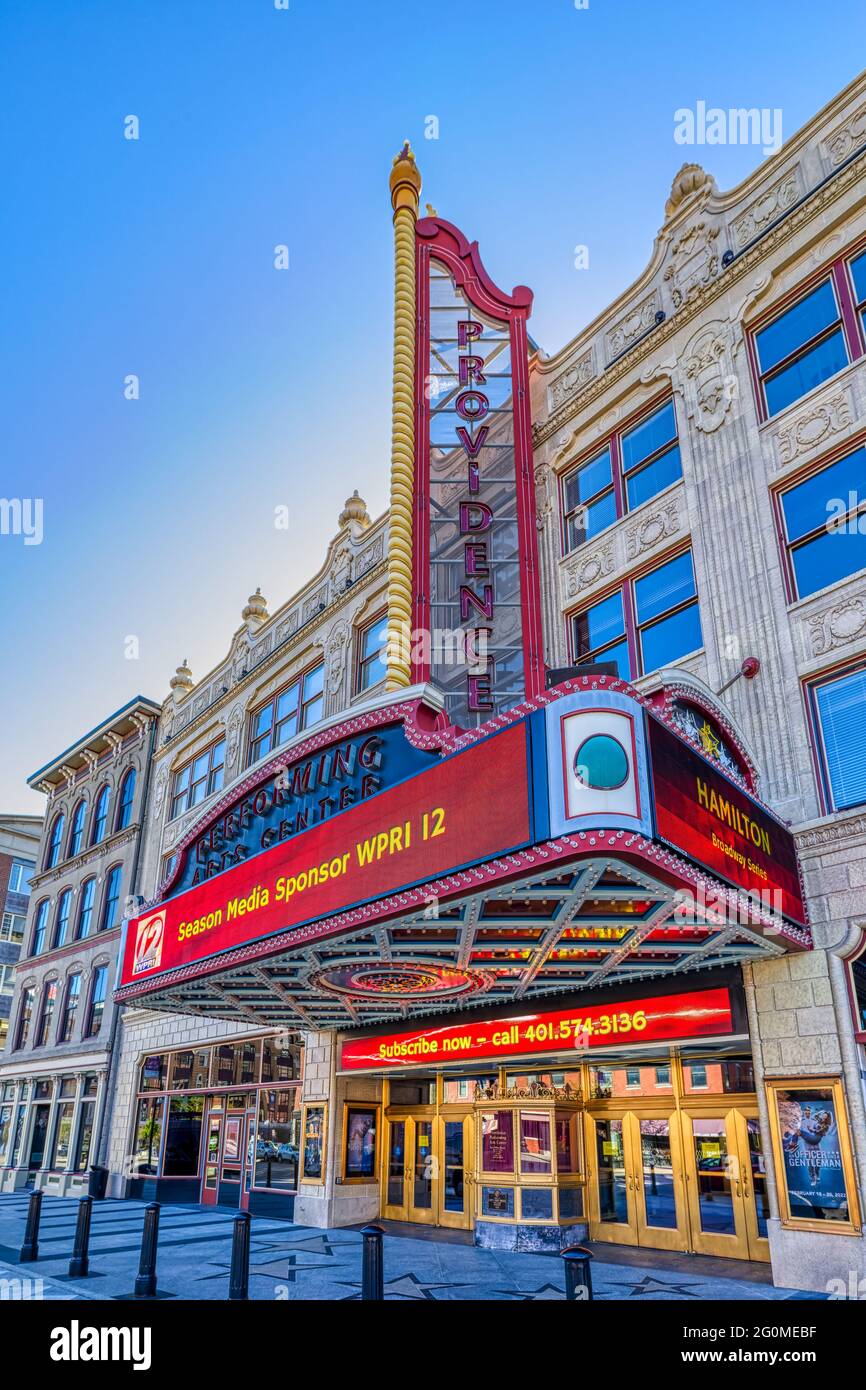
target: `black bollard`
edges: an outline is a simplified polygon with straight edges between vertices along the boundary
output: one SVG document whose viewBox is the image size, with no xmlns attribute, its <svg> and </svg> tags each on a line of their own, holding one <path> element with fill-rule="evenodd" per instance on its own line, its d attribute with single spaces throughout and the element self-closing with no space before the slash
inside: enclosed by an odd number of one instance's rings
<svg viewBox="0 0 866 1390">
<path fill-rule="evenodd" d="M 72 1256 L 68 1271 L 70 1277 L 87 1277 L 89 1270 L 89 1242 L 93 1199 L 89 1196 L 80 1198 Z"/>
<path fill-rule="evenodd" d="M 383 1241 L 384 1229 L 375 1223 L 362 1228 L 363 1245 L 362 1262 L 362 1285 L 361 1300 L 366 1301 L 384 1301 L 383 1256 Z"/>
<path fill-rule="evenodd" d="M 38 1240 L 42 1198 L 42 1191 L 37 1189 L 32 1192 L 29 1201 L 24 1239 L 19 1255 L 19 1263 L 35 1262 L 38 1258 Z"/>
<path fill-rule="evenodd" d="M 562 1250 L 565 1272 L 565 1297 L 567 1301 L 590 1301 L 594 1300 L 590 1264 L 593 1257 L 592 1253 L 584 1247 L 576 1245 Z"/>
<path fill-rule="evenodd" d="M 234 1219 L 233 1232 L 230 1281 L 228 1298 L 232 1301 L 248 1300 L 250 1242 L 251 1230 L 251 1218 L 249 1212 L 242 1212 Z"/>
<path fill-rule="evenodd" d="M 151 1298 L 156 1296 L 157 1286 L 156 1265 L 160 1204 L 155 1202 L 148 1205 L 145 1209 L 139 1272 L 135 1282 L 134 1293 L 136 1297 Z"/>
</svg>

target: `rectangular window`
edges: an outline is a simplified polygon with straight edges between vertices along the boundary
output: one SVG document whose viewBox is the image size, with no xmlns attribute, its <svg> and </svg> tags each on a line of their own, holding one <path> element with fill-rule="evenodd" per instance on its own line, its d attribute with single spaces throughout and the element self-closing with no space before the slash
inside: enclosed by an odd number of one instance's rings
<svg viewBox="0 0 866 1390">
<path fill-rule="evenodd" d="M 163 1166 L 163 1175 L 185 1177 L 196 1176 L 198 1171 L 204 1103 L 204 1098 L 199 1096 L 174 1097 L 170 1100 Z"/>
<path fill-rule="evenodd" d="M 620 678 L 629 679 L 659 669 L 700 648 L 703 640 L 691 551 L 686 551 L 659 567 L 629 582 L 626 589 L 615 591 L 572 617 L 572 645 L 574 661 L 578 664 L 614 661 Z M 632 648 L 638 653 L 638 667 L 636 671 L 630 655 Z"/>
<path fill-rule="evenodd" d="M 522 1174 L 549 1174 L 552 1170 L 551 1135 L 551 1118 L 549 1112 L 520 1111 L 520 1166 Z"/>
<path fill-rule="evenodd" d="M 694 1062 L 686 1064 L 686 1070 L 688 1073 L 687 1081 L 691 1090 L 707 1089 L 708 1083 L 707 1067 L 706 1064 Z"/>
<path fill-rule="evenodd" d="M 863 738 L 863 728 L 866 717 L 866 667 L 861 667 L 815 684 L 811 689 L 812 705 L 817 731 L 826 797 L 831 810 L 842 810 L 866 803 L 866 743 Z"/>
<path fill-rule="evenodd" d="M 861 447 L 782 492 L 780 499 L 790 571 L 794 581 L 796 597 L 805 597 L 866 567 L 866 448 Z"/>
<path fill-rule="evenodd" d="M 52 1170 L 65 1170 L 68 1162 L 74 1109 L 74 1104 L 70 1101 L 66 1101 L 58 1105 L 56 1114 L 54 1138 L 49 1166 Z"/>
<path fill-rule="evenodd" d="M 299 732 L 312 726 L 322 718 L 324 701 L 324 663 L 319 663 L 294 681 L 265 705 L 253 713 L 251 719 L 248 763 L 253 763 L 288 742 Z"/>
<path fill-rule="evenodd" d="M 2 925 L 0 925 L 0 941 L 13 943 L 20 946 L 23 940 L 25 917 L 11 912 L 5 912 L 2 917 Z"/>
<path fill-rule="evenodd" d="M 380 616 L 358 632 L 358 673 L 357 688 L 358 692 L 367 690 L 383 681 L 387 673 L 387 663 L 386 659 L 388 630 L 387 623 L 387 614 Z"/>
<path fill-rule="evenodd" d="M 514 1169 L 514 1151 L 513 1112 L 509 1110 L 484 1112 L 481 1116 L 482 1140 L 482 1168 L 485 1173 L 511 1173 Z"/>
<path fill-rule="evenodd" d="M 101 1028 L 105 1005 L 108 966 L 103 965 L 96 968 L 93 977 L 88 1014 L 84 1033 L 85 1037 L 97 1036 Z"/>
<path fill-rule="evenodd" d="M 159 1170 L 159 1158 L 162 1132 L 164 1100 L 160 1098 L 142 1098 L 139 1102 L 134 1141 L 133 1171 L 138 1174 L 149 1175 L 157 1175 Z"/>
<path fill-rule="evenodd" d="M 84 1100 L 81 1104 L 79 1117 L 78 1132 L 75 1149 L 74 1172 L 86 1172 L 89 1159 L 93 1128 L 95 1105 L 95 1100 Z"/>
<path fill-rule="evenodd" d="M 301 1114 L 298 1087 L 279 1090 L 267 1090 L 259 1093 L 259 1112 L 255 1159 L 255 1171 L 254 1186 L 292 1192 L 297 1189 L 298 1175 Z"/>
<path fill-rule="evenodd" d="M 829 277 L 756 333 L 754 339 L 760 377 L 768 414 L 774 415 L 819 385 L 847 365 L 849 358 L 840 309 L 833 278 Z"/>
<path fill-rule="evenodd" d="M 30 894 L 30 882 L 31 876 L 35 869 L 35 864 L 27 861 L 13 860 L 8 886 L 8 891 L 14 892 L 26 895 Z"/>
<path fill-rule="evenodd" d="M 218 741 L 176 772 L 174 777 L 170 819 L 174 819 L 222 788 L 225 756 L 225 739 Z"/>
<path fill-rule="evenodd" d="M 627 1087 L 633 1089 L 641 1087 L 641 1073 L 639 1068 L 626 1068 L 626 1083 Z"/>
<path fill-rule="evenodd" d="M 632 674 L 624 611 L 622 591 L 618 591 L 602 599 L 572 619 L 574 656 L 577 663 L 614 662 L 621 679 L 630 679 Z"/>
<path fill-rule="evenodd" d="M 34 1040 L 34 1047 L 40 1047 L 45 1046 L 49 1038 L 50 1028 L 57 997 L 57 981 L 52 981 L 44 985 L 39 1018 L 36 1034 Z"/>
<path fill-rule="evenodd" d="M 657 1087 L 671 1087 L 671 1069 L 669 1065 L 655 1067 L 655 1079 Z"/>
<path fill-rule="evenodd" d="M 627 512 L 633 510 L 681 478 L 682 471 L 674 403 L 670 400 L 646 415 L 626 431 L 611 437 L 603 449 L 565 475 L 562 482 L 563 544 L 566 553 L 578 548 Z"/>
</svg>

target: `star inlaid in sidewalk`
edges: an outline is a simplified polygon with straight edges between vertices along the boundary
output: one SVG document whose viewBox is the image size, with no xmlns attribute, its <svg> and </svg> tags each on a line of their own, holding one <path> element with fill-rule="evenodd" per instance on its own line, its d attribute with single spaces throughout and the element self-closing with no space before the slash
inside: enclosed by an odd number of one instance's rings
<svg viewBox="0 0 866 1390">
<path fill-rule="evenodd" d="M 490 1291 L 495 1295 L 510 1298 L 514 1301 L 564 1301 L 565 1295 L 562 1288 L 547 1283 L 536 1290 L 526 1290 L 514 1288 L 508 1289 L 497 1289 Z"/>
<path fill-rule="evenodd" d="M 334 1240 L 328 1235 L 316 1235 L 299 1241 L 253 1241 L 251 1246 L 253 1253 L 263 1253 L 270 1250 L 277 1252 L 299 1251 L 333 1257 L 336 1250 L 343 1250 L 350 1246 L 356 1247 L 360 1259 L 361 1243 L 353 1240 Z"/>
<path fill-rule="evenodd" d="M 612 1284 L 628 1290 L 628 1297 L 647 1295 L 652 1296 L 661 1291 L 672 1293 L 689 1297 L 700 1298 L 701 1294 L 692 1291 L 697 1286 L 682 1284 L 669 1283 L 650 1275 L 646 1275 L 637 1283 L 628 1283 L 624 1281 L 607 1281 Z"/>
<path fill-rule="evenodd" d="M 393 1297 L 405 1299 L 436 1301 L 435 1294 L 436 1290 L 470 1287 L 469 1285 L 449 1283 L 432 1283 L 420 1280 L 414 1273 L 409 1273 L 384 1282 L 385 1298 Z M 361 1285 L 356 1280 L 351 1283 L 341 1281 L 344 1287 L 355 1288 L 358 1292 L 345 1296 L 342 1301 L 360 1300 Z"/>
</svg>

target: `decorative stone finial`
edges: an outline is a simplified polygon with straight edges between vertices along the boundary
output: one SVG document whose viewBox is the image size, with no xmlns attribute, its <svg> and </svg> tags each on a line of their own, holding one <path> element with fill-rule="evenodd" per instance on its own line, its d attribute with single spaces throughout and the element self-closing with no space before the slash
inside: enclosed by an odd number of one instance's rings
<svg viewBox="0 0 866 1390">
<path fill-rule="evenodd" d="M 338 523 L 341 528 L 352 522 L 365 529 L 372 523 L 368 512 L 366 503 L 360 496 L 357 490 L 346 501 L 343 511 L 339 514 Z"/>
<path fill-rule="evenodd" d="M 409 141 L 406 140 L 400 152 L 394 159 L 389 181 L 392 204 L 395 212 L 404 207 L 408 207 L 417 215 L 422 182 Z"/>
<path fill-rule="evenodd" d="M 668 221 L 682 203 L 693 194 L 708 186 L 714 186 L 715 180 L 698 163 L 684 163 L 674 178 L 670 195 L 665 205 L 665 217 Z"/>
<path fill-rule="evenodd" d="M 242 619 L 250 626 L 258 626 L 269 618 L 266 599 L 262 596 L 260 588 L 257 587 L 255 593 L 249 596 L 247 603 L 242 612 Z"/>
<path fill-rule="evenodd" d="M 191 670 L 188 665 L 185 657 L 182 662 L 176 669 L 175 675 L 170 679 L 170 688 L 179 696 L 191 690 L 194 684 Z"/>
</svg>

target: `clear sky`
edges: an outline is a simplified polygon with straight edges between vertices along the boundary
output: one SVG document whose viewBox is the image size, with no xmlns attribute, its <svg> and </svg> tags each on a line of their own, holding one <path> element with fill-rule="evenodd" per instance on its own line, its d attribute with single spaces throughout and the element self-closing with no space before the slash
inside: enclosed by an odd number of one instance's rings
<svg viewBox="0 0 866 1390">
<path fill-rule="evenodd" d="M 197 680 L 224 655 L 248 594 L 259 584 L 274 609 L 319 567 L 344 499 L 357 486 L 376 516 L 386 507 L 390 424 L 392 249 L 387 173 L 403 138 L 411 139 L 424 179 L 422 198 L 478 241 L 489 272 L 507 288 L 525 282 L 537 292 L 531 331 L 544 350 L 555 352 L 640 273 L 649 258 L 673 175 L 685 158 L 704 163 L 724 189 L 744 178 L 763 157 L 754 146 L 685 149 L 674 141 L 675 111 L 696 105 L 780 108 L 787 137 L 855 76 L 866 49 L 866 9 L 861 0 L 729 0 L 721 7 L 684 0 L 592 0 L 582 10 L 569 0 L 290 0 L 286 10 L 269 0 L 0 0 L 0 255 L 0 497 L 43 498 L 43 543 L 0 534 L 0 594 L 4 635 L 0 660 L 0 810 L 39 811 L 44 804 L 23 779 L 137 692 L 161 701 L 176 664 L 186 656 Z M 289 505 L 290 529 L 275 529 L 274 508 Z M 277 244 L 289 247 L 289 270 L 273 268 Z M 574 268 L 577 244 L 589 247 L 589 270 Z M 136 374 L 140 399 L 125 399 L 124 380 Z M 141 122 L 137 141 L 123 137 L 130 114 Z"/>
</svg>

